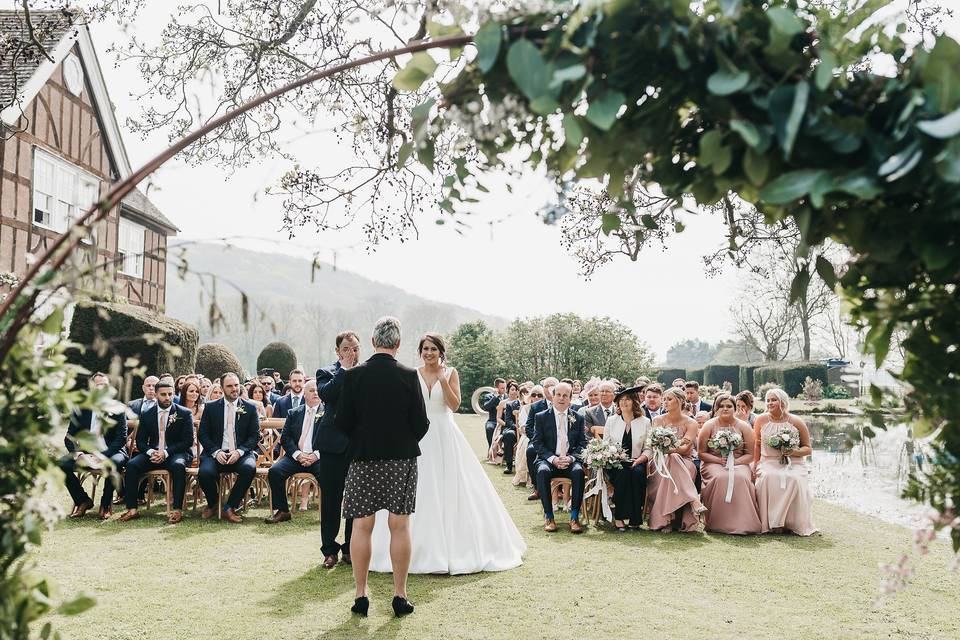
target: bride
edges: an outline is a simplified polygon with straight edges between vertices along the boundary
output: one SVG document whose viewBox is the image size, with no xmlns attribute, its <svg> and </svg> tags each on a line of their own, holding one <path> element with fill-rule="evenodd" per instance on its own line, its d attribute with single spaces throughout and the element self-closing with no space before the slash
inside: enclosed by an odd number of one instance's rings
<svg viewBox="0 0 960 640">
<path fill-rule="evenodd" d="M 461 399 L 458 373 L 454 368 L 445 366 L 445 342 L 439 334 L 427 334 L 419 341 L 418 352 L 425 365 L 417 370 L 430 423 L 427 434 L 420 442 L 421 455 L 418 459 L 418 478 L 415 510 L 410 519 L 412 550 L 410 573 L 464 574 L 485 571 L 504 571 L 521 565 L 526 545 L 481 465 L 453 418 L 453 410 L 459 406 Z M 377 572 L 391 572 L 389 551 L 390 537 L 384 512 L 378 512 L 372 538 L 372 555 L 370 569 Z"/>
</svg>

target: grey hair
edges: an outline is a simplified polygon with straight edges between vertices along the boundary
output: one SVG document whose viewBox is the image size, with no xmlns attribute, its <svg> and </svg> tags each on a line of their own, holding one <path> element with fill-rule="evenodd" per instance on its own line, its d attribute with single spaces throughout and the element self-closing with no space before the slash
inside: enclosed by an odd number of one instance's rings
<svg viewBox="0 0 960 640">
<path fill-rule="evenodd" d="M 609 388 L 609 390 L 614 392 L 616 391 L 616 387 L 615 383 L 611 380 L 604 380 L 599 383 L 598 387 L 601 391 L 606 388 Z"/>
<path fill-rule="evenodd" d="M 784 413 L 787 413 L 789 409 L 790 400 L 788 395 L 783 389 L 779 388 L 770 388 L 766 393 L 765 399 L 766 401 L 766 396 L 773 395 L 779 399 Z"/>
<path fill-rule="evenodd" d="M 384 316 L 377 321 L 373 331 L 372 341 L 375 348 L 390 349 L 394 349 L 399 346 L 401 337 L 401 327 L 400 322 L 397 318 L 390 316 Z"/>
</svg>

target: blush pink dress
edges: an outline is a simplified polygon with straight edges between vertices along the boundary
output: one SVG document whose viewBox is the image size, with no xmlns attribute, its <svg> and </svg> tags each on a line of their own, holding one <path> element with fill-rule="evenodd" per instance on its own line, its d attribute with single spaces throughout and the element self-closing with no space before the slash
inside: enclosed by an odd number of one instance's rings
<svg viewBox="0 0 960 640">
<path fill-rule="evenodd" d="M 757 505 L 757 495 L 749 464 L 734 465 L 732 475 L 725 464 L 711 463 L 703 461 L 701 465 L 702 485 L 701 498 L 703 503 L 709 509 L 705 516 L 705 529 L 712 532 L 732 534 L 758 534 L 763 531 Z M 745 441 L 733 454 L 734 459 L 745 454 L 746 448 L 746 439 L 755 437 L 752 432 L 739 430 Z M 716 431 L 725 430 L 737 431 L 737 426 L 713 425 L 706 438 L 711 438 Z M 726 500 L 731 474 L 733 478 L 733 485 L 729 503 Z M 710 453 L 719 456 L 720 452 L 710 449 Z"/>
<path fill-rule="evenodd" d="M 647 489 L 647 508 L 649 515 L 649 528 L 653 530 L 670 529 L 675 517 L 680 516 L 680 532 L 696 532 L 698 528 L 698 519 L 693 512 L 693 503 L 699 499 L 695 484 L 696 467 L 692 460 L 692 448 L 686 456 L 675 453 L 668 454 L 665 459 L 665 472 L 671 477 L 665 477 L 658 472 L 654 460 L 648 464 Z M 674 430 L 678 438 L 682 438 L 686 431 L 685 427 L 661 425 Z"/>
<path fill-rule="evenodd" d="M 818 531 L 812 519 L 812 493 L 809 487 L 806 464 L 801 458 L 791 457 L 788 465 L 780 464 L 780 451 L 767 445 L 767 439 L 783 427 L 796 428 L 786 422 L 775 423 L 771 421 L 763 426 L 761 432 L 761 456 L 757 471 L 756 488 L 759 514 L 763 533 L 776 529 L 786 529 L 802 536 L 808 536 Z"/>
</svg>

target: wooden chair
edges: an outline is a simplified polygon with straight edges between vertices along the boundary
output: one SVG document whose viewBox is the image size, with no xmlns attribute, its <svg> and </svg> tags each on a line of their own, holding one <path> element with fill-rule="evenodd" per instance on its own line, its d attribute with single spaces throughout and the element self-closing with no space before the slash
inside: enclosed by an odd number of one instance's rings
<svg viewBox="0 0 960 640">
<path fill-rule="evenodd" d="M 551 480 L 550 486 L 551 500 L 556 512 L 570 509 L 572 482 L 569 478 L 555 478 Z"/>
<path fill-rule="evenodd" d="M 275 456 L 279 448 L 280 436 L 280 431 L 274 428 L 261 429 L 261 437 L 258 443 L 258 450 L 257 467 L 252 486 L 257 504 L 262 504 L 265 495 L 267 499 L 267 506 L 272 509 L 270 486 L 268 478 L 269 470 L 276 460 Z"/>
</svg>

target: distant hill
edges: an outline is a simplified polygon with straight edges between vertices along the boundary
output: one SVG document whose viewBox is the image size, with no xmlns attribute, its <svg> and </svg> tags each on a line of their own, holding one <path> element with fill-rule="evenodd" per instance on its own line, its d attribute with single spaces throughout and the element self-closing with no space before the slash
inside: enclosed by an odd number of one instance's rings
<svg viewBox="0 0 960 640">
<path fill-rule="evenodd" d="M 230 347 L 249 371 L 254 370 L 258 353 L 269 342 L 278 340 L 290 343 L 307 372 L 334 360 L 334 340 L 337 333 L 348 328 L 360 332 L 364 353 L 369 354 L 369 332 L 377 318 L 387 314 L 394 315 L 401 320 L 406 338 L 401 355 L 403 362 L 412 363 L 415 359 L 416 338 L 427 330 L 449 335 L 460 323 L 482 319 L 495 329 L 506 327 L 508 320 L 463 307 L 425 299 L 398 288 L 323 264 L 312 273 L 311 261 L 302 258 L 206 243 L 188 243 L 185 258 L 191 272 L 184 280 L 177 274 L 178 248 L 171 244 L 167 275 L 166 314 L 198 327 L 201 342 L 222 342 Z M 216 275 L 217 300 L 229 328 L 212 335 L 208 319 L 213 278 L 203 275 L 203 284 L 195 273 Z M 245 292 L 250 301 L 249 326 L 244 328 L 241 318 L 241 297 L 226 281 L 235 284 Z"/>
</svg>

